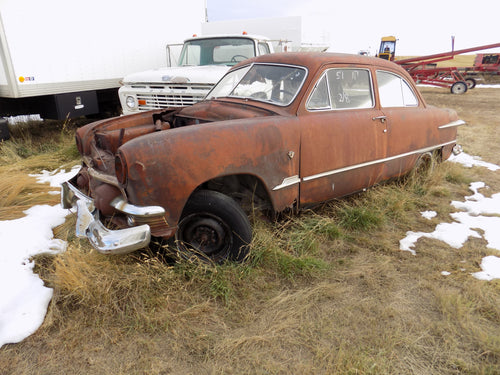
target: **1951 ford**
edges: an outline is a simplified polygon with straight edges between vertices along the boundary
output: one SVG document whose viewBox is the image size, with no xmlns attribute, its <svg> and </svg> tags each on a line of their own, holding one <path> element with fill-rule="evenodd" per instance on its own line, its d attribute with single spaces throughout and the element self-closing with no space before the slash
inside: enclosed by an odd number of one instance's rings
<svg viewBox="0 0 500 375">
<path fill-rule="evenodd" d="M 153 237 L 174 238 L 178 249 L 184 254 L 191 252 L 215 262 L 244 259 L 252 236 L 251 226 L 244 208 L 254 205 L 277 212 L 290 208 L 301 208 L 359 191 L 385 180 L 408 173 L 422 160 L 434 156 L 445 159 L 460 148 L 456 144 L 457 127 L 462 124 L 455 111 L 436 108 L 426 104 L 409 75 L 395 63 L 365 56 L 319 53 L 282 53 L 262 56 L 245 61 L 232 68 L 211 91 L 205 100 L 190 107 L 152 111 L 95 122 L 77 130 L 76 142 L 83 159 L 82 168 L 73 179 L 63 184 L 62 205 L 66 208 L 77 207 L 76 235 L 86 237 L 99 252 L 110 254 L 127 253 L 147 246 Z"/>
</svg>

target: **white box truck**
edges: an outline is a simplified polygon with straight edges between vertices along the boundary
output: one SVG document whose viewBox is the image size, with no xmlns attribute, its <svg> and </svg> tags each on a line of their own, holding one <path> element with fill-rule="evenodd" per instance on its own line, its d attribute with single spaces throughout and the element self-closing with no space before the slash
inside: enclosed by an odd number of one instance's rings
<svg viewBox="0 0 500 375">
<path fill-rule="evenodd" d="M 165 45 L 184 39 L 186 34 L 200 33 L 202 23 L 206 21 L 206 0 L 186 0 L 175 2 L 160 0 L 144 0 L 140 1 L 124 0 L 87 0 L 83 1 L 65 0 L 0 0 L 0 116 L 28 114 L 39 114 L 45 118 L 63 119 L 102 112 L 105 105 L 116 105 L 119 109 L 118 90 L 121 79 L 128 74 L 166 63 Z"/>
</svg>

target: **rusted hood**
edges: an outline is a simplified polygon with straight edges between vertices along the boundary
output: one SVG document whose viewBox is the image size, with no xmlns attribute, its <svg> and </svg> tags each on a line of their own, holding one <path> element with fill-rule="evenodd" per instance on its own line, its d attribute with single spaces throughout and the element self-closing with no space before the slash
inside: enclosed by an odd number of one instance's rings
<svg viewBox="0 0 500 375">
<path fill-rule="evenodd" d="M 82 155 L 91 155 L 92 143 L 96 142 L 97 147 L 108 150 L 114 153 L 119 144 L 138 136 L 158 130 L 155 126 L 155 122 L 154 117 L 158 115 L 161 111 L 158 110 L 131 115 L 112 118 L 99 121 L 83 126 L 76 131 L 76 142 L 78 149 Z M 99 144 L 99 136 L 103 134 L 113 134 L 115 145 L 111 147 L 106 141 L 104 144 Z"/>
<path fill-rule="evenodd" d="M 240 99 L 233 101 L 230 99 L 221 100 L 216 100 L 204 101 L 189 107 L 183 108 L 181 112 L 177 115 L 189 118 L 197 119 L 204 122 L 209 122 L 229 120 L 276 115 L 281 114 L 279 109 L 267 108 L 265 104 L 260 103 L 249 100 L 243 101 Z"/>
<path fill-rule="evenodd" d="M 78 129 L 76 137 L 79 150 L 83 155 L 91 155 L 94 145 L 98 148 L 114 154 L 120 146 L 132 139 L 148 134 L 173 128 L 197 125 L 201 123 L 278 115 L 287 114 L 279 109 L 274 110 L 272 106 L 262 103 L 250 101 L 230 100 L 216 100 L 200 102 L 190 107 L 162 111 L 158 110 L 109 119 L 93 123 Z"/>
</svg>

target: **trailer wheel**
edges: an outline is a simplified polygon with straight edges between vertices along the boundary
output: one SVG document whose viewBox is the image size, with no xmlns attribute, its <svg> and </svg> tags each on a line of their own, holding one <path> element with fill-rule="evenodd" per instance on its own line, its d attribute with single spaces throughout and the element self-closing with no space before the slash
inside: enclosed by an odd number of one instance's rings
<svg viewBox="0 0 500 375">
<path fill-rule="evenodd" d="M 473 78 L 466 78 L 465 81 L 467 85 L 468 90 L 473 89 L 475 88 L 476 84 L 476 80 Z"/>
<path fill-rule="evenodd" d="M 462 94 L 466 92 L 468 87 L 465 81 L 459 81 L 457 82 L 456 82 L 452 85 L 450 90 L 452 94 Z"/>
<path fill-rule="evenodd" d="M 246 256 L 249 250 L 249 244 L 252 238 L 252 229 L 247 216 L 238 204 L 231 198 L 219 192 L 208 190 L 199 190 L 190 198 L 183 212 L 175 238 L 180 257 L 187 258 L 196 257 L 203 261 L 208 261 L 216 263 L 221 263 L 227 260 L 232 261 L 242 261 Z"/>
</svg>

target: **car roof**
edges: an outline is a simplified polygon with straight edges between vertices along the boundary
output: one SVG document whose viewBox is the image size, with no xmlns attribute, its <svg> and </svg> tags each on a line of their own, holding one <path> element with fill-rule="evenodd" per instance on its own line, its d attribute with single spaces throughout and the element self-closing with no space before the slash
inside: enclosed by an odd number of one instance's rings
<svg viewBox="0 0 500 375">
<path fill-rule="evenodd" d="M 231 68 L 233 70 L 253 63 L 270 64 L 279 64 L 299 66 L 306 68 L 309 72 L 308 76 L 304 83 L 304 87 L 309 88 L 317 72 L 322 70 L 325 65 L 336 64 L 357 67 L 361 66 L 392 71 L 397 73 L 406 78 L 408 83 L 414 86 L 415 84 L 408 72 L 396 63 L 379 58 L 360 55 L 324 52 L 282 52 L 259 56 L 243 61 Z M 296 113 L 301 100 L 295 100 L 291 105 L 282 109 L 290 113 Z M 425 102 L 416 89 L 415 90 L 421 103 L 425 106 Z M 261 103 L 262 107 L 271 104 Z M 302 96 L 305 92 L 301 89 L 302 93 L 298 96 Z"/>
<path fill-rule="evenodd" d="M 347 64 L 361 64 L 395 69 L 394 68 L 399 66 L 392 62 L 379 58 L 352 54 L 321 52 L 285 52 L 281 53 L 277 53 L 264 55 L 252 58 L 241 63 L 235 66 L 247 65 L 249 62 L 256 63 L 271 63 L 297 65 L 306 67 L 310 70 L 314 71 L 323 65 L 332 63 Z"/>
</svg>

